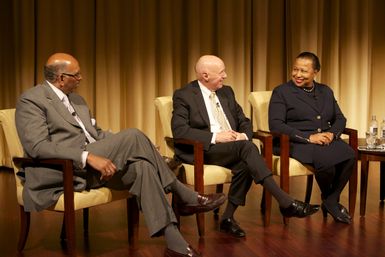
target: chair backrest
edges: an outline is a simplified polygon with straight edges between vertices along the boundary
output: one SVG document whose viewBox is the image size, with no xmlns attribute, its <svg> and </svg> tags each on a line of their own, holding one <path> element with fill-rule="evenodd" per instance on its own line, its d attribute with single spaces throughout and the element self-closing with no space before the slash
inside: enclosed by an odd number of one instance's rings
<svg viewBox="0 0 385 257">
<path fill-rule="evenodd" d="M 167 137 L 172 138 L 173 136 L 171 126 L 171 120 L 172 116 L 173 106 L 172 96 L 161 96 L 163 97 L 159 97 L 155 98 L 154 103 L 159 114 L 161 124 L 164 137 Z M 168 156 L 172 157 L 174 154 L 174 149 L 168 145 L 166 143 L 167 147 L 166 152 L 166 156 Z"/>
<path fill-rule="evenodd" d="M 268 116 L 268 112 L 269 104 L 272 93 L 272 91 L 256 91 L 250 93 L 248 100 L 251 105 L 253 109 L 253 112 L 254 118 L 256 122 L 257 130 L 269 131 Z"/>
<path fill-rule="evenodd" d="M 0 124 L 0 166 L 4 166 L 7 167 L 12 168 L 12 161 L 9 152 L 4 133 L 2 128 Z"/>
<path fill-rule="evenodd" d="M 4 134 L 9 153 L 11 158 L 16 157 L 23 157 L 23 149 L 18 136 L 16 128 L 15 119 L 15 109 L 5 109 L 0 111 L 0 124 L 4 132 Z M 12 163 L 15 175 L 17 192 L 17 197 L 19 204 L 23 205 L 22 198 L 22 192 L 23 186 L 20 179 L 16 174 L 18 172 L 18 168 Z"/>
</svg>

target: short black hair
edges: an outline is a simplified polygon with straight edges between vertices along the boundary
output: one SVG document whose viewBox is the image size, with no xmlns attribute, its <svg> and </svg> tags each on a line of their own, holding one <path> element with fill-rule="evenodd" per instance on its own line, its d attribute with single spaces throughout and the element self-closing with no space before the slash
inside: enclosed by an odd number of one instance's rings
<svg viewBox="0 0 385 257">
<path fill-rule="evenodd" d="M 313 69 L 320 72 L 321 66 L 318 56 L 311 52 L 301 52 L 296 58 L 296 59 L 303 58 L 312 60 L 313 65 Z"/>
<path fill-rule="evenodd" d="M 65 65 L 66 64 L 61 63 L 60 64 L 46 65 L 44 67 L 44 78 L 50 82 L 55 82 L 56 79 L 60 72 L 64 69 Z"/>
</svg>

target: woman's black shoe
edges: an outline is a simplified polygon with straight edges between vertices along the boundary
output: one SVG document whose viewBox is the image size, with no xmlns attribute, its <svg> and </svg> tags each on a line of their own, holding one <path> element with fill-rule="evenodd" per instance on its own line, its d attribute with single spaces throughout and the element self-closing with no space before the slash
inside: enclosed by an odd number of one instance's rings
<svg viewBox="0 0 385 257">
<path fill-rule="evenodd" d="M 340 210 L 340 206 L 338 206 L 339 213 L 333 213 L 329 207 L 326 204 L 322 203 L 321 207 L 324 217 L 326 217 L 328 212 L 332 217 L 333 217 L 336 222 L 344 223 L 347 224 L 351 224 L 351 219 L 349 214 L 349 217 Z M 345 206 L 344 208 L 346 209 Z"/>
</svg>

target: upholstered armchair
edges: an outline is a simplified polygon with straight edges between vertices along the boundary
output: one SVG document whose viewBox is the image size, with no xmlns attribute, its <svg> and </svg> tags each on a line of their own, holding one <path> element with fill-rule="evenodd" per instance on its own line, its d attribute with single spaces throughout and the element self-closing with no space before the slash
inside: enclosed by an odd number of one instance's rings
<svg viewBox="0 0 385 257">
<path fill-rule="evenodd" d="M 185 184 L 193 186 L 198 193 L 204 193 L 204 186 L 215 185 L 216 187 L 216 192 L 223 192 L 223 184 L 231 182 L 232 176 L 231 170 L 220 166 L 204 164 L 203 149 L 203 143 L 185 139 L 173 139 L 173 136 L 171 128 L 171 122 L 173 107 L 172 96 L 164 96 L 162 97 L 157 97 L 154 102 L 159 114 L 161 124 L 165 141 L 167 146 L 167 154 L 170 156 L 174 156 L 174 149 L 173 147 L 174 143 L 193 145 L 194 149 L 194 164 L 182 163 L 183 171 L 179 177 Z M 197 215 L 198 232 L 200 236 L 204 236 L 204 216 L 202 213 Z M 273 139 L 265 134 L 266 138 L 262 134 L 254 135 L 264 141 Z M 214 215 L 218 215 L 216 211 Z"/>
<path fill-rule="evenodd" d="M 284 191 L 289 192 L 289 178 L 296 176 L 307 176 L 307 181 L 305 202 L 309 203 L 311 196 L 314 170 L 311 166 L 301 163 L 295 159 L 289 157 L 289 138 L 287 135 L 274 133 L 273 137 L 279 137 L 280 141 L 280 156 L 273 155 L 272 160 L 272 173 L 280 177 L 280 186 Z M 272 91 L 258 91 L 254 92 L 251 92 L 249 96 L 249 101 L 252 107 L 255 121 L 257 126 L 255 130 L 270 133 L 268 122 L 268 109 Z M 349 184 L 349 211 L 353 218 L 355 208 L 357 185 L 357 164 L 355 164 L 353 174 L 350 179 Z M 357 130 L 346 128 L 344 132 L 348 137 L 349 143 L 353 149 L 355 149 L 357 157 Z M 288 223 L 288 218 L 284 218 L 284 224 Z M 271 194 L 266 198 L 271 199 Z M 265 192 L 263 193 L 267 194 L 269 193 Z"/>
<path fill-rule="evenodd" d="M 23 251 L 27 240 L 30 224 L 31 214 L 24 210 L 24 205 L 22 196 L 23 184 L 20 179 L 16 174 L 20 167 L 24 167 L 38 165 L 53 165 L 62 169 L 63 173 L 64 192 L 60 197 L 56 204 L 48 208 L 49 211 L 64 212 L 64 217 L 62 227 L 61 239 L 66 242 L 68 254 L 75 255 L 76 250 L 75 241 L 75 211 L 79 210 L 83 210 L 83 225 L 85 236 L 88 231 L 88 224 L 89 208 L 92 207 L 112 202 L 117 200 L 126 199 L 127 203 L 128 239 L 131 248 L 137 248 L 139 217 L 139 213 L 136 198 L 131 196 L 127 190 L 117 191 L 104 187 L 87 191 L 78 192 L 74 192 L 73 187 L 73 163 L 71 160 L 57 159 L 42 159 L 40 160 L 27 158 L 23 158 L 23 149 L 17 134 L 15 123 L 15 109 L 9 109 L 5 110 L 0 110 L 0 124 L 4 132 L 6 142 L 9 148 L 9 152 L 13 159 L 12 165 L 15 174 L 17 201 L 20 208 L 20 232 L 18 244 L 18 250 Z"/>
</svg>

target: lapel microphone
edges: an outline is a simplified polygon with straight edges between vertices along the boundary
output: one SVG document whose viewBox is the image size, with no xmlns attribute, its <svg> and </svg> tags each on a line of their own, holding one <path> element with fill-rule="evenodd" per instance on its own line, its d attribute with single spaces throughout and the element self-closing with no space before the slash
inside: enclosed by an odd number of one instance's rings
<svg viewBox="0 0 385 257">
<path fill-rule="evenodd" d="M 76 112 L 75 111 L 71 113 L 73 115 L 71 116 L 76 116 Z"/>
</svg>

